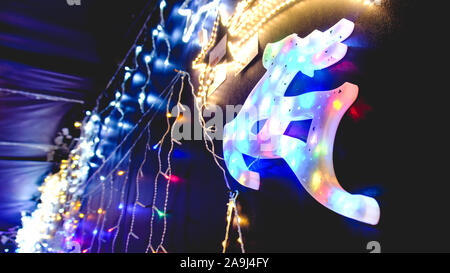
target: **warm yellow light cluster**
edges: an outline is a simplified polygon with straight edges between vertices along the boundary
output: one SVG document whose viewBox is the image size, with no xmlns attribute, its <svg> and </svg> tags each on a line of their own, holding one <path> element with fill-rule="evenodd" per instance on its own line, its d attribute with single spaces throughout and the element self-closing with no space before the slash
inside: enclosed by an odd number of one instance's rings
<svg viewBox="0 0 450 273">
<path fill-rule="evenodd" d="M 74 218 L 73 224 L 69 226 L 71 230 L 75 230 L 80 219 L 84 217 L 79 211 L 81 207 L 81 203 L 78 198 L 74 198 L 74 191 L 72 190 L 75 184 L 78 183 L 78 179 L 74 177 L 75 173 L 80 170 L 80 155 L 73 154 L 68 160 L 62 160 L 60 166 L 59 172 L 49 175 L 45 178 L 44 183 L 37 189 L 41 192 L 40 201 L 36 210 L 30 216 L 26 215 L 22 217 L 22 227 L 18 232 L 18 236 L 17 240 L 19 247 L 18 252 L 44 252 L 59 251 L 49 247 L 49 240 L 51 240 L 56 230 L 62 226 L 62 221 Z"/>
<path fill-rule="evenodd" d="M 66 198 L 65 191 L 66 193 L 68 187 L 67 174 L 68 162 L 64 159 L 61 165 L 61 169 L 58 173 L 49 175 L 45 178 L 44 183 L 37 189 L 42 193 L 40 199 L 41 201 L 36 210 L 29 216 L 22 217 L 23 227 L 18 231 L 17 240 L 19 248 L 19 252 L 39 252 L 39 247 L 38 243 L 50 239 L 56 227 L 58 222 L 62 220 L 62 214 L 64 211 L 61 204 L 65 202 Z"/>
<path fill-rule="evenodd" d="M 45 179 L 45 183 L 39 188 L 43 195 L 45 194 L 52 193 L 56 194 L 59 202 L 56 218 L 58 221 L 64 219 L 70 218 L 77 214 L 81 206 L 81 202 L 73 200 L 72 194 L 69 190 L 73 183 L 74 178 L 77 179 L 75 174 L 79 167 L 79 161 L 80 157 L 78 154 L 71 157 L 69 163 L 69 160 L 61 160 L 60 171 L 57 173 L 49 176 Z M 68 173 L 71 173 L 70 184 L 68 178 Z M 59 190 L 59 193 L 54 192 L 55 190 Z M 48 181 L 53 181 L 53 183 L 49 183 Z"/>
<path fill-rule="evenodd" d="M 199 61 L 203 61 L 205 57 L 209 50 L 213 47 L 217 33 L 218 26 L 219 22 L 219 17 L 218 15 L 214 23 L 210 40 L 208 42 L 201 50 L 199 54 L 193 62 L 193 68 L 196 69 L 204 66 L 206 64 L 202 63 L 199 63 Z"/>
<path fill-rule="evenodd" d="M 248 227 L 248 220 L 245 216 L 244 218 L 240 217 L 238 213 L 238 209 L 236 205 L 236 201 L 238 194 L 238 192 L 236 192 L 232 194 L 231 193 L 229 201 L 227 204 L 227 216 L 226 218 L 227 222 L 226 229 L 225 238 L 222 242 L 222 246 L 223 248 L 222 252 L 225 253 L 228 246 L 229 236 L 230 226 L 232 219 L 233 211 L 234 213 L 234 224 L 237 226 L 238 234 L 239 235 L 237 241 L 240 244 L 242 253 L 245 253 L 244 244 L 242 237 L 241 227 L 240 227 L 242 222 L 247 222 L 245 223 Z"/>
<path fill-rule="evenodd" d="M 220 18 L 220 14 L 218 14 L 214 23 L 210 40 L 208 42 L 201 50 L 199 54 L 195 59 L 192 64 L 192 68 L 196 70 L 200 70 L 199 79 L 199 85 L 197 94 L 198 98 L 197 101 L 205 103 L 206 98 L 209 88 L 214 81 L 216 69 L 212 67 L 205 63 L 205 56 L 214 45 L 215 43 Z M 245 0 L 238 3 L 235 11 L 228 20 L 225 24 L 226 28 L 236 20 L 239 20 L 240 16 L 245 10 L 253 0 Z"/>
<path fill-rule="evenodd" d="M 228 42 L 228 47 L 234 59 L 231 63 L 236 71 L 239 71 L 243 65 L 237 57 L 237 53 L 245 43 L 252 37 L 257 34 L 265 22 L 266 22 L 282 10 L 282 9 L 299 0 L 286 0 L 282 1 L 278 0 L 260 0 L 250 8 L 241 14 L 241 19 L 229 25 L 228 33 L 235 39 Z"/>
<path fill-rule="evenodd" d="M 287 5 L 298 0 L 286 0 L 282 1 L 278 0 L 258 0 L 255 4 L 255 0 L 243 0 L 237 4 L 235 11 L 224 24 L 228 29 L 228 35 L 232 38 L 238 38 L 235 43 L 228 42 L 228 45 L 233 56 L 235 55 L 235 48 L 239 47 L 260 29 L 265 22 Z M 214 46 L 220 18 L 220 14 L 218 14 L 213 27 L 211 37 L 207 44 L 202 48 L 199 54 L 195 59 L 192 64 L 193 69 L 200 70 L 199 79 L 199 85 L 197 95 L 204 104 L 210 87 L 214 80 L 216 72 L 216 67 L 212 67 L 207 64 L 204 59 L 209 50 Z"/>
<path fill-rule="evenodd" d="M 224 241 L 222 241 L 223 252 L 225 254 L 228 243 L 228 237 L 230 225 L 231 224 L 232 214 L 235 207 L 235 204 L 231 198 L 230 200 L 227 204 L 227 214 L 226 218 L 227 222 L 226 233 Z"/>
<path fill-rule="evenodd" d="M 208 52 L 214 45 L 217 33 L 219 22 L 220 16 L 218 15 L 214 23 L 210 40 L 206 44 L 201 50 L 199 54 L 193 62 L 192 65 L 193 69 L 197 69 L 200 70 L 199 81 L 199 86 L 197 94 L 199 96 L 205 98 L 207 94 L 207 90 L 208 90 L 213 78 L 214 78 L 213 69 L 204 61 L 205 57 Z M 205 82 L 205 80 L 205 79 L 209 73 L 209 78 Z"/>
<path fill-rule="evenodd" d="M 231 25 L 236 25 L 240 18 L 243 13 L 254 0 L 245 0 L 240 2 L 239 2 L 236 7 L 235 11 L 228 20 L 227 22 L 224 22 L 224 26 L 228 28 L 229 29 Z"/>
<path fill-rule="evenodd" d="M 240 37 L 240 39 L 236 42 L 235 47 L 239 47 L 252 36 L 261 28 L 264 23 L 286 6 L 298 0 L 286 0 L 282 1 L 278 0 L 259 0 L 258 2 L 241 14 L 240 18 L 231 23 L 228 29 L 228 31 L 231 36 Z"/>
<path fill-rule="evenodd" d="M 370 6 L 376 5 L 380 5 L 381 4 L 381 0 L 355 0 L 353 1 L 361 2 L 365 5 Z"/>
</svg>

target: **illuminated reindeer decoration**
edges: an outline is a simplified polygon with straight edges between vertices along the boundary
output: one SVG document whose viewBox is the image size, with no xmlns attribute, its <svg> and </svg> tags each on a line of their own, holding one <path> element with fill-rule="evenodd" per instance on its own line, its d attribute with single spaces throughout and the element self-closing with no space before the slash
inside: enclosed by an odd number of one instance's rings
<svg viewBox="0 0 450 273">
<path fill-rule="evenodd" d="M 257 190 L 260 186 L 260 177 L 258 173 L 249 170 L 243 158 L 243 154 L 256 158 L 283 158 L 293 171 L 304 188 L 320 203 L 331 210 L 350 218 L 374 225 L 378 224 L 380 212 L 377 200 L 363 195 L 353 195 L 345 191 L 340 185 L 335 175 L 332 157 L 335 134 L 341 118 L 357 97 L 359 87 L 348 82 L 333 90 L 304 93 L 297 96 L 285 97 L 284 93 L 298 71 L 310 77 L 314 77 L 314 71 L 326 68 L 340 61 L 347 53 L 347 46 L 341 42 L 351 35 L 355 26 L 351 21 L 343 19 L 324 33 L 316 30 L 303 39 L 293 34 L 276 43 L 269 43 L 264 50 L 263 65 L 267 71 L 251 92 L 236 118 L 225 125 L 223 145 L 225 162 L 232 177 L 244 186 Z M 310 125 L 306 140 L 283 135 L 291 121 L 309 121 Z M 259 127 L 259 131 L 254 130 Z"/>
</svg>

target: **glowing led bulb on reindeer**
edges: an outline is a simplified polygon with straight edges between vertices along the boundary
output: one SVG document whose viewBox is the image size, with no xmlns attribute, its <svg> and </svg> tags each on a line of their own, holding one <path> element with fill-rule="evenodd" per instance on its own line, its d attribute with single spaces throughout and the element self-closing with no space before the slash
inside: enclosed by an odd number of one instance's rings
<svg viewBox="0 0 450 273">
<path fill-rule="evenodd" d="M 379 208 L 375 199 L 361 195 L 352 195 L 341 188 L 334 172 L 332 158 L 332 149 L 336 131 L 341 118 L 357 97 L 358 86 L 348 83 L 330 91 L 311 92 L 292 97 L 284 97 L 284 93 L 298 71 L 310 77 L 314 77 L 314 71 L 329 67 L 343 58 L 347 51 L 347 46 L 340 43 L 352 34 L 354 23 L 342 18 L 336 25 L 324 32 L 316 30 L 304 38 L 299 38 L 296 34 L 290 35 L 279 42 L 267 45 L 263 57 L 263 64 L 267 71 L 249 95 L 237 117 L 224 127 L 224 160 L 232 176 L 242 185 L 258 190 L 260 185 L 260 178 L 258 173 L 249 170 L 243 158 L 243 153 L 256 158 L 283 158 L 293 171 L 304 188 L 321 204 L 342 215 L 370 224 L 377 224 L 379 217 Z M 309 131 L 306 141 L 283 135 L 291 121 L 310 121 Z M 236 131 L 246 130 L 262 120 L 266 121 L 258 133 L 249 130 L 247 139 L 237 138 Z M 248 110 L 263 104 L 271 104 L 269 110 L 256 112 Z"/>
</svg>

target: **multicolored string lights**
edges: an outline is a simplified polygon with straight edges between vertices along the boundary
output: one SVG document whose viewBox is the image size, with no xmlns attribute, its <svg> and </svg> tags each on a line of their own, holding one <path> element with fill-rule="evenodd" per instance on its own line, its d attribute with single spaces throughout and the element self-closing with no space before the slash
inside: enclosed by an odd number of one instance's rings
<svg viewBox="0 0 450 273">
<path fill-rule="evenodd" d="M 259 190 L 260 178 L 257 172 L 250 171 L 243 158 L 243 153 L 258 158 L 284 158 L 301 183 L 316 200 L 333 211 L 369 224 L 377 224 L 379 216 L 378 202 L 368 197 L 352 195 L 343 190 L 335 177 L 331 158 L 334 135 L 341 117 L 354 101 L 358 92 L 356 86 L 348 83 L 330 91 L 306 93 L 297 97 L 283 97 L 286 87 L 298 71 L 312 78 L 314 71 L 330 67 L 345 56 L 347 48 L 342 42 L 353 32 L 353 23 L 344 19 L 326 32 L 314 31 L 304 39 L 292 34 L 281 41 L 267 44 L 263 56 L 263 65 L 268 70 L 249 95 L 236 119 L 225 125 L 223 144 L 223 157 L 218 155 L 213 135 L 217 128 L 209 125 L 203 114 L 206 108 L 213 106 L 207 98 L 220 64 L 229 69 L 239 70 L 243 65 L 237 56 L 243 45 L 258 33 L 270 19 L 299 1 L 295 0 L 243 0 L 238 2 L 230 14 L 223 10 L 223 0 L 204 1 L 186 0 L 179 6 L 173 6 L 176 15 L 186 23 L 174 31 L 163 17 L 169 4 L 162 0 L 153 7 L 160 13 L 150 11 L 135 41 L 104 90 L 97 99 L 94 107 L 86 112 L 85 118 L 72 124 L 81 132 L 67 159 L 60 163 L 58 172 L 48 175 L 40 187 L 40 201 L 33 212 L 23 212 L 22 227 L 14 232 L 2 235 L 15 240 L 18 252 L 80 252 L 84 253 L 113 252 L 129 252 L 135 241 L 142 241 L 146 253 L 168 253 L 167 241 L 170 216 L 171 191 L 178 179 L 174 161 L 176 148 L 184 143 L 175 136 L 175 129 L 184 121 L 183 111 L 192 106 L 198 114 L 194 121 L 200 125 L 204 147 L 222 174 L 227 190 L 227 197 L 224 241 L 216 243 L 223 252 L 229 251 L 231 231 L 235 227 L 240 251 L 245 252 L 245 238 L 240 225 L 244 218 L 239 215 L 238 192 L 228 180 L 229 175 L 242 185 Z M 311 117 L 310 132 L 305 143 L 285 136 L 283 132 L 291 120 L 306 120 L 305 116 Z M 221 28 L 225 28 L 227 44 L 232 60 L 212 65 L 206 59 L 218 41 Z M 178 61 L 172 55 L 180 44 L 184 46 L 190 42 L 198 53 L 194 59 Z M 140 216 L 146 214 L 147 233 L 141 234 L 136 225 Z M 262 130 L 250 140 L 252 123 L 265 120 Z M 248 120 L 241 117 L 253 107 L 257 108 L 258 116 Z M 160 135 L 152 130 L 152 124 L 161 117 Z M 152 14 L 160 17 L 157 25 L 149 28 Z M 149 168 L 157 171 L 150 178 L 143 173 Z M 364 0 L 364 4 L 373 5 L 381 2 Z M 146 195 L 145 186 L 153 191 Z M 194 74 L 199 80 L 193 83 Z M 158 78 L 163 73 L 165 79 Z"/>
</svg>

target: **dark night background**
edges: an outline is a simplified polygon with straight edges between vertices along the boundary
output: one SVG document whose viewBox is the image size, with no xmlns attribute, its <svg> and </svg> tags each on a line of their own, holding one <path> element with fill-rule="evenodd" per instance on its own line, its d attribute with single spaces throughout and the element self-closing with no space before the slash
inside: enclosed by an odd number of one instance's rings
<svg viewBox="0 0 450 273">
<path fill-rule="evenodd" d="M 259 34 L 259 55 L 236 78 L 229 74 L 227 80 L 210 98 L 219 105 L 241 104 L 265 71 L 260 61 L 266 43 L 277 41 L 294 32 L 302 38 L 315 29 L 325 30 L 344 17 L 355 22 L 355 31 L 345 42 L 349 47 L 346 57 L 334 66 L 316 73 L 313 80 L 298 74 L 287 92 L 294 95 L 299 90 L 330 90 L 347 81 L 359 85 L 358 99 L 339 125 L 334 145 L 334 167 L 339 181 L 346 191 L 374 196 L 380 204 L 381 214 L 379 225 L 371 226 L 345 218 L 325 208 L 307 194 L 283 160 L 260 160 L 252 168 L 261 172 L 261 191 L 246 190 L 236 182 L 231 186 L 240 191 L 239 200 L 242 215 L 248 218 L 249 226 L 242 229 L 247 252 L 368 252 L 365 245 L 370 241 L 380 241 L 382 252 L 449 252 L 448 217 L 448 179 L 444 178 L 447 146 L 441 132 L 447 123 L 439 123 L 436 118 L 443 117 L 443 113 L 434 113 L 445 100 L 446 86 L 438 81 L 446 78 L 432 61 L 445 64 L 445 51 L 441 51 L 437 26 L 428 19 L 425 1 L 383 1 L 382 6 L 368 9 L 355 1 L 304 0 L 269 20 Z M 0 9 L 0 87 L 83 100 L 85 105 L 37 100 L 17 95 L 7 95 L 0 92 L 0 141 L 40 143 L 51 144 L 59 128 L 68 127 L 76 137 L 73 121 L 82 119 L 84 110 L 90 110 L 134 41 L 147 15 L 154 11 L 146 32 L 148 36 L 159 21 L 156 1 L 82 1 L 81 7 L 69 7 L 64 0 L 14 1 L 2 1 Z M 173 171 L 181 180 L 172 184 L 168 207 L 168 230 L 165 248 L 170 252 L 220 252 L 225 230 L 227 191 L 222 175 L 201 141 L 184 141 L 174 152 Z M 20 224 L 20 210 L 31 210 L 35 205 L 37 187 L 55 163 L 47 163 L 45 151 L 28 148 L 13 148 L 0 145 L 0 230 Z M 173 68 L 188 68 L 199 47 L 178 43 L 173 47 L 170 69 L 153 71 L 151 92 L 157 93 L 164 89 L 175 74 Z M 147 138 L 145 134 L 132 154 L 126 198 L 127 207 L 115 251 L 123 251 L 135 196 L 135 179 Z M 135 229 L 140 240 L 131 239 L 129 252 L 142 252 L 146 249 L 151 210 L 137 207 Z M 140 203 L 151 204 L 157 153 L 150 151 L 141 184 Z M 184 26 L 183 17 L 174 14 L 171 7 L 180 5 L 181 1 L 169 1 L 165 13 L 168 33 Z M 154 144 L 164 131 L 164 110 L 158 115 L 152 123 L 150 142 Z M 113 225 L 121 211 L 112 209 L 108 214 L 107 228 Z M 111 234 L 105 234 L 102 252 L 111 251 Z M 83 223 L 83 229 L 90 231 L 96 226 L 94 220 Z M 236 242 L 237 231 L 234 227 L 230 234 L 232 242 Z M 238 244 L 231 243 L 229 251 L 239 252 Z M 165 57 L 164 44 L 160 38 L 157 44 Z M 190 94 L 186 91 L 182 102 L 189 104 Z M 93 208 L 100 197 L 98 193 L 92 197 Z M 115 92 L 112 87 L 105 95 L 110 99 Z M 160 234 L 161 222 L 156 220 L 156 233 Z M 215 142 L 220 156 L 222 142 Z M 111 208 L 120 203 L 116 195 Z M 114 183 L 121 185 L 123 178 L 117 178 Z M 164 190 L 166 184 L 160 183 L 158 190 Z M 130 114 L 130 120 L 136 120 L 137 116 Z M 161 195 L 157 202 L 164 202 Z"/>
</svg>

